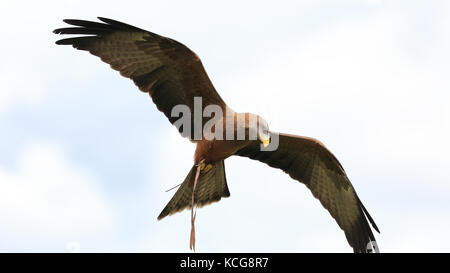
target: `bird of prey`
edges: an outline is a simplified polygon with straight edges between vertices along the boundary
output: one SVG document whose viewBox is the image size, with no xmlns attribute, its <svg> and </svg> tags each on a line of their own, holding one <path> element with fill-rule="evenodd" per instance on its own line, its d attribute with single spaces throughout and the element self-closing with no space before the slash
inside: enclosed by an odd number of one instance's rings
<svg viewBox="0 0 450 273">
<path fill-rule="evenodd" d="M 215 89 L 206 72 L 198 56 L 186 46 L 177 41 L 115 20 L 99 17 L 100 22 L 70 19 L 62 20 L 72 26 L 53 30 L 57 34 L 74 34 L 78 36 L 59 40 L 55 44 L 62 45 L 71 45 L 76 49 L 88 51 L 110 65 L 123 76 L 131 79 L 142 92 L 148 93 L 158 109 L 179 129 L 180 133 L 196 144 L 193 166 L 184 181 L 158 217 L 158 220 L 185 209 L 191 209 L 192 225 L 190 247 L 195 247 L 194 224 L 195 217 L 194 208 L 210 204 L 230 195 L 226 180 L 224 160 L 234 155 L 250 158 L 282 170 L 294 179 L 304 184 L 328 211 L 344 232 L 348 242 L 355 252 L 377 252 L 376 242 L 369 221 L 375 230 L 379 231 L 374 221 L 362 203 L 339 161 L 320 141 L 312 138 L 278 133 L 269 131 L 267 123 L 260 116 L 248 113 L 237 113 L 227 106 Z M 202 107 L 217 106 L 210 131 L 200 130 L 206 126 L 213 115 L 189 115 L 187 123 L 178 124 L 180 113 L 174 115 L 174 109 L 181 104 L 185 110 L 195 111 L 195 102 L 200 98 Z M 277 148 L 265 150 L 264 147 L 271 145 L 275 136 L 277 140 Z M 234 136 L 224 138 L 221 128 Z M 243 138 L 235 139 L 240 131 Z"/>
</svg>

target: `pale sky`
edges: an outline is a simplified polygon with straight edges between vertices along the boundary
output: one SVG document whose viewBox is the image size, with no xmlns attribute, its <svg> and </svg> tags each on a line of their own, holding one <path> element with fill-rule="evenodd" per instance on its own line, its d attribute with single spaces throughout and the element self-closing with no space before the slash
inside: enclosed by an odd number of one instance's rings
<svg viewBox="0 0 450 273">
<path fill-rule="evenodd" d="M 361 199 L 381 230 L 381 234 L 375 234 L 381 252 L 449 252 L 450 240 L 447 235 L 450 228 L 450 179 L 446 173 L 449 168 L 450 138 L 450 3 L 446 1 L 301 1 L 245 1 L 126 1 L 126 8 L 122 1 L 16 1 L 2 0 L 0 4 L 2 32 L 0 73 L 0 251 L 79 251 L 83 252 L 102 251 L 184 252 L 189 250 L 190 213 L 185 211 L 159 221 L 155 219 L 174 193 L 165 191 L 183 180 L 192 165 L 195 146 L 180 136 L 146 94 L 140 93 L 133 83 L 90 54 L 54 44 L 59 37 L 50 31 L 64 26 L 62 19 L 71 18 L 94 20 L 99 16 L 116 19 L 180 41 L 199 55 L 214 85 L 228 105 L 237 111 L 258 113 L 267 120 L 271 130 L 319 138 L 341 162 Z M 282 172 L 246 158 L 233 157 L 226 160 L 226 171 L 231 197 L 197 211 L 197 252 L 352 252 L 343 232 L 329 214 L 303 185 Z"/>
</svg>

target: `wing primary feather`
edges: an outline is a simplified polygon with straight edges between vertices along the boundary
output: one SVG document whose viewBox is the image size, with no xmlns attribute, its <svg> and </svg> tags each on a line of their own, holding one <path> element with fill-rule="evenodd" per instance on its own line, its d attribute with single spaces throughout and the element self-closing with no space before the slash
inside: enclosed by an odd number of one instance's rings
<svg viewBox="0 0 450 273">
<path fill-rule="evenodd" d="M 111 32 L 112 31 L 102 28 L 93 28 L 75 27 L 70 27 L 66 28 L 62 28 L 56 29 L 53 31 L 53 33 L 58 34 L 84 34 L 101 35 L 106 34 Z"/>
<path fill-rule="evenodd" d="M 379 229 L 376 224 L 372 217 L 371 217 L 369 213 L 365 207 L 360 200 L 358 196 L 357 197 L 358 201 L 364 213 L 374 229 L 379 233 L 380 233 Z"/>
<path fill-rule="evenodd" d="M 112 26 L 107 24 L 96 22 L 89 21 L 76 19 L 65 19 L 62 21 L 70 25 L 78 26 L 88 28 L 97 28 L 114 30 L 115 28 Z"/>
<path fill-rule="evenodd" d="M 144 31 L 148 32 L 147 31 L 137 27 L 121 22 L 112 19 L 101 17 L 96 17 L 103 22 L 108 24 L 109 26 L 113 26 L 120 29 L 127 30 Z"/>
<path fill-rule="evenodd" d="M 88 45 L 95 39 L 99 39 L 98 38 L 97 36 L 86 36 L 82 37 L 78 37 L 70 38 L 63 39 L 56 41 L 56 44 L 61 45 L 71 45 L 76 48 L 82 50 L 87 50 Z"/>
</svg>

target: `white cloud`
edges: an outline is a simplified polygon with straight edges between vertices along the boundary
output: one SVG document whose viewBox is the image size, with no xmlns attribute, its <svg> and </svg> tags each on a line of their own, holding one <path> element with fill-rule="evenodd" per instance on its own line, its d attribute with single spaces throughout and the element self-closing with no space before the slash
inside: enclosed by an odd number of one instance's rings
<svg viewBox="0 0 450 273">
<path fill-rule="evenodd" d="M 19 156 L 17 166 L 13 171 L 0 167 L 0 217 L 2 221 L 0 228 L 0 235 L 2 243 L 1 250 L 16 249 L 29 249 L 36 250 L 52 248 L 61 250 L 65 250 L 67 244 L 73 241 L 90 239 L 95 241 L 97 236 L 102 237 L 114 230 L 115 222 L 114 211 L 108 201 L 103 195 L 102 191 L 98 186 L 97 178 L 87 171 L 71 165 L 67 160 L 61 149 L 53 145 L 46 145 L 34 143 L 27 146 Z M 46 245 L 35 245 L 37 241 L 46 240 Z"/>
<path fill-rule="evenodd" d="M 0 114 L 4 112 L 17 103 L 26 103 L 30 105 L 37 104 L 45 93 L 41 79 L 38 76 L 32 69 L 29 64 L 23 63 L 17 63 L 3 59 L 7 64 L 0 66 L 0 71 L 1 79 L 0 84 L 3 88 L 0 92 Z"/>
</svg>

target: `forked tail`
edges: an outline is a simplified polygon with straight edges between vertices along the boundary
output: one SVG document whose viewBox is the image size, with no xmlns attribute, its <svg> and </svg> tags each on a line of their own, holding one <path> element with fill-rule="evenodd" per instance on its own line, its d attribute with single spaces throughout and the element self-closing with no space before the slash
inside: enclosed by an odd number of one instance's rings
<svg viewBox="0 0 450 273">
<path fill-rule="evenodd" d="M 229 197 L 230 195 L 226 180 L 224 161 L 218 161 L 220 162 L 209 163 L 213 166 L 207 171 L 201 171 L 195 188 L 194 200 L 196 207 L 201 207 L 218 201 L 223 197 Z M 162 211 L 158 217 L 158 221 L 167 216 L 183 210 L 192 208 L 192 194 L 197 166 L 193 166 L 182 184 L 169 202 Z"/>
</svg>

